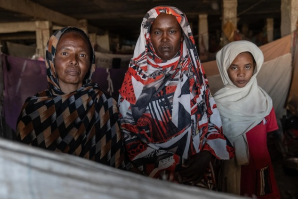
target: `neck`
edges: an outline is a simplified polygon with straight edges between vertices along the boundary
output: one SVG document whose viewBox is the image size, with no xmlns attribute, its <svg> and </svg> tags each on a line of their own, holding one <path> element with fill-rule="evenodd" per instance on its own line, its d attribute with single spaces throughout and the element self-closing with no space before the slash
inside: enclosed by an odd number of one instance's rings
<svg viewBox="0 0 298 199">
<path fill-rule="evenodd" d="M 62 82 L 59 82 L 59 85 L 62 91 L 62 92 L 66 93 L 70 93 L 79 89 L 82 85 L 82 83 L 78 84 L 66 84 Z"/>
</svg>

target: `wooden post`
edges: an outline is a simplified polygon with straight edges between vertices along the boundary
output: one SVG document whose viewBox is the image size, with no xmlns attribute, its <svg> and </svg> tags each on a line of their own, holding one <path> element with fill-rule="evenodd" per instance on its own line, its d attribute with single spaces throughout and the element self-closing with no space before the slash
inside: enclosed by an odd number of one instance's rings
<svg viewBox="0 0 298 199">
<path fill-rule="evenodd" d="M 97 44 L 103 49 L 107 51 L 110 51 L 110 40 L 109 33 L 107 30 L 104 35 L 97 35 L 96 41 L 97 39 Z"/>
<path fill-rule="evenodd" d="M 289 34 L 295 30 L 296 30 L 296 22 L 298 18 L 298 1 L 296 0 L 281 0 L 281 37 L 283 37 Z"/>
<path fill-rule="evenodd" d="M 201 14 L 203 15 L 199 15 L 198 26 L 198 38 L 199 36 L 198 40 L 199 52 L 202 53 L 208 52 L 209 46 L 209 40 L 208 27 L 208 23 L 207 14 Z"/>
<path fill-rule="evenodd" d="M 79 20 L 78 23 L 78 28 L 82 29 L 87 35 L 88 33 L 88 21 L 85 19 L 81 19 L 83 20 Z"/>
<path fill-rule="evenodd" d="M 222 24 L 222 31 L 224 27 L 228 22 L 229 22 L 233 24 L 233 25 L 237 30 L 237 0 L 223 0 L 223 4 Z M 228 43 L 229 42 L 227 37 L 223 34 L 222 35 L 223 39 L 223 43 L 224 45 Z"/>
<path fill-rule="evenodd" d="M 273 41 L 274 33 L 274 22 L 273 18 L 267 18 L 267 38 L 268 42 L 269 42 Z"/>
<path fill-rule="evenodd" d="M 36 40 L 37 50 L 37 54 L 39 54 L 39 56 L 45 57 L 45 52 L 47 45 L 47 43 L 51 35 L 52 31 L 52 23 L 49 21 L 37 21 L 35 22 L 36 28 Z"/>
<path fill-rule="evenodd" d="M 97 43 L 97 34 L 95 33 L 89 33 L 89 37 L 91 44 L 93 47 L 94 49 Z"/>
</svg>

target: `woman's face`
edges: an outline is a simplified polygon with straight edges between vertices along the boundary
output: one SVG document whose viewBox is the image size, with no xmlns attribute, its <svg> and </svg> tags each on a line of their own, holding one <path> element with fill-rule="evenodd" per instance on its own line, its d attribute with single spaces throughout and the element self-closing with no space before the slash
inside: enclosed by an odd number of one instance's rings
<svg viewBox="0 0 298 199">
<path fill-rule="evenodd" d="M 180 26 L 175 17 L 172 15 L 161 13 L 155 20 L 152 24 L 150 33 L 151 37 L 151 41 L 155 51 L 158 56 L 163 60 L 170 60 L 176 55 L 180 48 L 180 45 L 183 40 L 183 39 Z"/>
<path fill-rule="evenodd" d="M 251 78 L 254 72 L 254 68 L 255 66 L 253 58 L 251 54 L 247 52 L 245 52 L 238 54 L 238 55 L 231 64 L 227 71 L 229 77 L 234 84 L 236 86 L 240 88 L 244 87 L 249 81 Z"/>
<path fill-rule="evenodd" d="M 81 87 L 84 79 L 89 70 L 91 65 L 90 60 L 90 54 L 91 54 L 88 42 L 80 33 L 74 32 L 70 32 L 63 34 L 58 43 L 56 50 L 54 63 L 56 72 L 58 77 L 60 86 L 62 91 L 64 91 L 63 88 L 69 87 L 76 88 L 75 90 Z"/>
</svg>

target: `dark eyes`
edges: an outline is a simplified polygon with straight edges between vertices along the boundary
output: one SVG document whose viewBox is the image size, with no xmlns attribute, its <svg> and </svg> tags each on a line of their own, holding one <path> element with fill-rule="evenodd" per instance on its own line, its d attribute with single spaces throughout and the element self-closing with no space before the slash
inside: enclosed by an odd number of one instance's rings
<svg viewBox="0 0 298 199">
<path fill-rule="evenodd" d="M 174 34 L 178 31 L 176 30 L 169 30 L 169 32 L 168 30 L 169 34 Z M 154 31 L 153 33 L 156 35 L 162 34 L 162 31 Z"/>
<path fill-rule="evenodd" d="M 237 70 L 239 68 L 235 66 L 230 66 L 229 69 L 233 70 Z M 252 67 L 253 66 L 249 65 L 244 67 L 246 68 L 244 69 L 248 70 L 252 68 Z"/>
<path fill-rule="evenodd" d="M 87 54 L 82 53 L 78 55 L 80 56 L 78 57 L 86 58 L 87 56 Z M 63 56 L 65 56 L 69 55 L 68 52 L 61 52 L 62 57 Z"/>
</svg>

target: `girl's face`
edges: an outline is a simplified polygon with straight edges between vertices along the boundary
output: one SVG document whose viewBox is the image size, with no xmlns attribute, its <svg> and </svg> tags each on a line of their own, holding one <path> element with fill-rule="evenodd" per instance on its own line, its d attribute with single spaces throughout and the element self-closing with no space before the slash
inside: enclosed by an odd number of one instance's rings
<svg viewBox="0 0 298 199">
<path fill-rule="evenodd" d="M 245 52 L 238 54 L 238 55 L 231 64 L 227 71 L 229 77 L 234 84 L 236 86 L 240 88 L 244 87 L 249 81 L 253 75 L 255 66 L 254 60 L 251 54 L 247 52 Z"/>
</svg>

